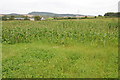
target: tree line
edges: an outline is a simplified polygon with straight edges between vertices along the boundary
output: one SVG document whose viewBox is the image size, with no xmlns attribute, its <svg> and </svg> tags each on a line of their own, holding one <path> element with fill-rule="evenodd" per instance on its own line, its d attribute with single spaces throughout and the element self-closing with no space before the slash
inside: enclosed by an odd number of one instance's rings
<svg viewBox="0 0 120 80">
<path fill-rule="evenodd" d="M 111 12 L 107 12 L 109 13 L 105 13 L 104 16 L 107 17 L 120 17 L 120 12 L 115 12 L 117 13 Z"/>
<path fill-rule="evenodd" d="M 67 19 L 88 19 L 102 17 L 106 17 L 104 18 L 111 17 L 120 17 L 120 12 L 115 12 L 117 13 L 111 12 L 107 12 L 109 13 L 105 13 L 104 16 L 100 15 L 92 17 L 85 16 L 83 17 L 54 17 L 52 18 L 56 20 Z M 21 15 L 17 16 L 11 15 L 12 16 L 8 15 L 4 15 L 3 17 L 2 15 L 2 19 L 3 21 L 10 20 L 17 20 L 14 18 L 25 18 L 22 20 L 30 20 L 30 17 Z M 41 16 L 35 16 L 31 18 L 34 18 L 35 21 L 37 21 L 41 19 Z"/>
</svg>

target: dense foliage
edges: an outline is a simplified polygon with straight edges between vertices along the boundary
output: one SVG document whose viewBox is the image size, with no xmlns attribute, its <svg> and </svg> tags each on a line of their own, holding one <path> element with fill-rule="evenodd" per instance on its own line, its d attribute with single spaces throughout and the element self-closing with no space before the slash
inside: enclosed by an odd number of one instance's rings
<svg viewBox="0 0 120 80">
<path fill-rule="evenodd" d="M 120 17 L 120 12 L 115 13 L 113 12 L 108 12 L 107 14 L 106 12 L 104 16 L 113 17 Z"/>
</svg>

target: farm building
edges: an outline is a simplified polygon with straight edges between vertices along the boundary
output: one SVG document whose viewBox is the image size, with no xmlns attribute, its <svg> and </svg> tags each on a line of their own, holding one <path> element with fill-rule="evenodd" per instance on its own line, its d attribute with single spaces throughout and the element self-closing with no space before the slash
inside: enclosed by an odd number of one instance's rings
<svg viewBox="0 0 120 80">
<path fill-rule="evenodd" d="M 41 20 L 45 20 L 44 16 L 43 18 L 42 16 Z"/>
<path fill-rule="evenodd" d="M 30 19 L 28 20 L 35 21 L 35 18 L 28 18 Z M 40 20 L 47 20 L 43 17 L 41 17 Z"/>
<path fill-rule="evenodd" d="M 28 18 L 30 19 L 28 20 L 35 21 L 35 19 L 33 18 Z"/>
<path fill-rule="evenodd" d="M 9 18 L 6 19 L 9 20 Z"/>
<path fill-rule="evenodd" d="M 13 18 L 16 20 L 24 20 L 26 18 Z"/>
</svg>

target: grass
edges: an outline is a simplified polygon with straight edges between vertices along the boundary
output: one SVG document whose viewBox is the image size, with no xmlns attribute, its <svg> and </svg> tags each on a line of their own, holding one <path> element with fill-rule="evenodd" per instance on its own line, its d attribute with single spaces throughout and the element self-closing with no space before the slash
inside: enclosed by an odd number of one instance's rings
<svg viewBox="0 0 120 80">
<path fill-rule="evenodd" d="M 43 21 L 39 22 L 29 21 L 11 21 L 3 22 L 3 59 L 2 57 L 3 65 L 2 63 L 3 71 L 2 69 L 3 74 L 3 78 L 117 78 L 118 76 L 118 42 L 117 44 L 118 36 L 118 30 L 117 19 L 91 19 L 89 20 L 76 20 L 70 21 L 66 20 L 54 21 Z"/>
<path fill-rule="evenodd" d="M 118 57 L 117 50 L 117 46 L 116 48 L 110 47 L 100 47 L 96 48 L 96 47 L 80 45 L 78 46 L 72 46 L 66 47 L 64 46 L 50 45 L 36 42 L 36 43 L 25 44 L 21 43 L 22 44 L 8 45 L 4 45 L 3 48 L 3 77 L 16 78 L 26 78 L 24 77 L 31 78 L 71 78 L 69 77 L 76 78 L 94 78 L 92 77 L 99 78 L 106 78 L 111 77 L 113 78 L 118 77 L 117 74 L 118 67 L 117 62 L 117 55 Z"/>
</svg>

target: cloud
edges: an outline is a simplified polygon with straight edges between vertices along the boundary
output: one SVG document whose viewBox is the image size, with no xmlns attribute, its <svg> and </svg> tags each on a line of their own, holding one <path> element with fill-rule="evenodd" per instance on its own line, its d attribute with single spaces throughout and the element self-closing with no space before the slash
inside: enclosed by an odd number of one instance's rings
<svg viewBox="0 0 120 80">
<path fill-rule="evenodd" d="M 119 0 L 2 0 L 0 4 L 0 13 L 26 13 L 34 11 L 41 11 L 60 13 L 77 13 L 78 9 L 79 10 L 79 14 L 87 14 L 94 15 L 103 14 L 107 12 L 109 12 L 116 11 L 117 13 L 117 9 L 118 5 L 117 5 Z"/>
</svg>

